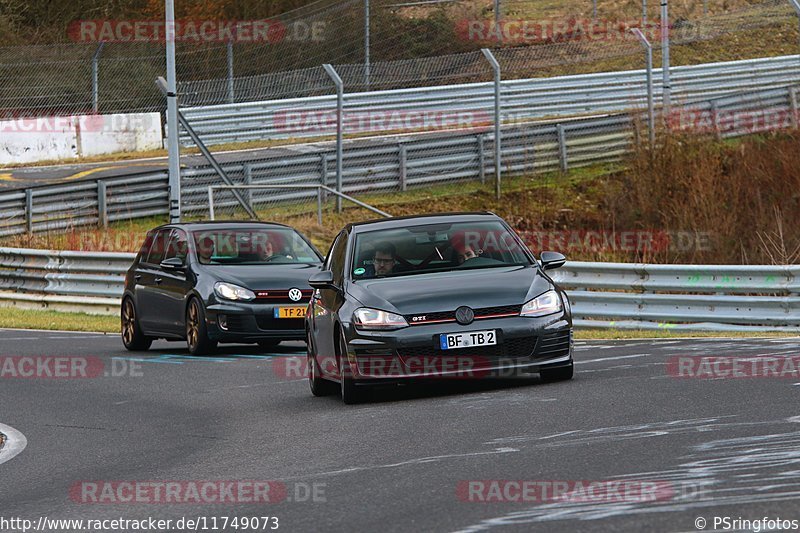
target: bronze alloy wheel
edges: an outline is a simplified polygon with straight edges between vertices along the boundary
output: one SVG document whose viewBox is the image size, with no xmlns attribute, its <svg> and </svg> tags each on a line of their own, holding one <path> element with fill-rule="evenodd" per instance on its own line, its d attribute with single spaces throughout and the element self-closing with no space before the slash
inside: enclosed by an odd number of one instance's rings
<svg viewBox="0 0 800 533">
<path fill-rule="evenodd" d="M 121 312 L 121 333 L 124 346 L 129 350 L 134 351 L 141 351 L 149 349 L 153 339 L 145 336 L 140 329 L 134 304 L 131 298 L 128 297 L 123 300 Z"/>
<path fill-rule="evenodd" d="M 187 345 L 190 353 L 194 355 L 204 355 L 214 351 L 217 345 L 217 341 L 209 340 L 206 322 L 205 312 L 200 301 L 196 298 L 192 298 L 189 303 L 186 314 L 186 335 Z"/>
</svg>

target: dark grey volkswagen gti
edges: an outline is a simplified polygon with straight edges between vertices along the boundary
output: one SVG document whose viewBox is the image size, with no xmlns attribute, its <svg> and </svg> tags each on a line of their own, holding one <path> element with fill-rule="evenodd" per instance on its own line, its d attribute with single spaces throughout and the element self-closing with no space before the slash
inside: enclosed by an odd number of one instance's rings
<svg viewBox="0 0 800 533">
<path fill-rule="evenodd" d="M 273 223 L 243 222 L 204 222 L 160 226 L 150 231 L 132 266 L 127 273 L 121 308 L 121 330 L 123 343 L 128 350 L 147 350 L 154 339 L 186 340 L 191 354 L 204 354 L 213 351 L 219 342 L 257 343 L 267 350 L 284 340 L 301 340 L 305 338 L 304 317 L 311 294 L 308 278 L 321 270 L 322 256 L 305 237 L 290 227 Z"/>
<path fill-rule="evenodd" d="M 316 289 L 306 317 L 309 379 L 313 395 L 335 394 L 337 386 L 345 403 L 359 402 L 366 386 L 405 381 L 409 379 L 511 377 L 538 372 L 544 381 L 568 380 L 573 377 L 572 322 L 568 298 L 544 271 L 562 266 L 566 259 L 560 252 L 542 252 L 540 264 L 518 236 L 500 217 L 490 213 L 452 214 L 387 219 L 347 225 L 335 239 L 321 272 L 311 277 L 308 283 Z"/>
</svg>

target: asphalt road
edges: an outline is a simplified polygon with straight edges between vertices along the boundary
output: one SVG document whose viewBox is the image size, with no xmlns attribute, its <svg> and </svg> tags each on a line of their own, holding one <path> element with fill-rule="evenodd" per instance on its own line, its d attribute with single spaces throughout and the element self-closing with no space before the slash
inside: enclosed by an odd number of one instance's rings
<svg viewBox="0 0 800 533">
<path fill-rule="evenodd" d="M 216 357 L 189 358 L 182 344 L 156 343 L 150 353 L 127 354 L 116 336 L 0 330 L 0 356 L 72 355 L 101 358 L 103 371 L 94 379 L 58 379 L 0 378 L 0 430 L 11 427 L 27 439 L 27 447 L 16 455 L 21 437 L 12 437 L 0 454 L 0 518 L 52 519 L 147 518 L 277 516 L 284 531 L 694 531 L 697 517 L 707 519 L 706 530 L 713 530 L 713 517 L 800 519 L 800 378 L 678 379 L 668 373 L 670 357 L 679 356 L 798 356 L 799 339 L 748 339 L 576 342 L 577 378 L 567 383 L 543 384 L 536 377 L 520 384 L 460 383 L 398 389 L 380 394 L 374 403 L 347 407 L 336 398 L 312 398 L 305 380 L 286 370 L 291 356 L 305 353 L 299 343 L 264 357 L 252 346 L 225 347 Z M 182 481 L 271 480 L 285 484 L 286 500 L 271 504 L 143 503 L 83 503 L 87 497 L 69 489 L 94 483 Z M 632 497 L 591 500 L 474 502 L 457 489 L 477 480 L 563 481 L 656 483 L 665 489 L 655 501 Z M 316 499 L 305 495 L 316 488 Z"/>
</svg>

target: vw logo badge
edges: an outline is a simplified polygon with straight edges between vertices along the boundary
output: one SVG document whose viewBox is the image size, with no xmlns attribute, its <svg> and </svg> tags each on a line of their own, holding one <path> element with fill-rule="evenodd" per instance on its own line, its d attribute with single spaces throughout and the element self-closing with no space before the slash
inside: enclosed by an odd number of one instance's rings
<svg viewBox="0 0 800 533">
<path fill-rule="evenodd" d="M 295 302 L 299 302 L 302 298 L 302 294 L 301 290 L 296 288 L 293 288 L 289 290 L 288 296 L 291 301 Z"/>
<path fill-rule="evenodd" d="M 474 320 L 474 313 L 472 309 L 466 306 L 460 306 L 456 311 L 455 315 L 456 319 L 459 324 L 466 325 L 471 324 Z"/>
</svg>

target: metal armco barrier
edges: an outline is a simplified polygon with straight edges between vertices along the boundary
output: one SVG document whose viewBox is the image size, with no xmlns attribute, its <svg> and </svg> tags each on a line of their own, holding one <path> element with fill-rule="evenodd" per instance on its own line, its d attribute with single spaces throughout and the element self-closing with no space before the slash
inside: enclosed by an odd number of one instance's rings
<svg viewBox="0 0 800 533">
<path fill-rule="evenodd" d="M 27 308 L 115 315 L 119 313 L 119 299 L 123 292 L 124 274 L 133 262 L 135 254 L 129 253 L 54 251 L 10 248 L 0 248 L 0 305 Z"/>
<path fill-rule="evenodd" d="M 447 132 L 380 137 L 344 143 L 342 192 L 351 195 L 367 192 L 395 191 L 446 183 L 491 179 L 495 169 L 494 133 L 487 128 L 460 132 Z M 67 185 L 42 186 L 0 194 L 0 236 L 57 230 L 70 227 L 104 225 L 109 222 L 168 214 L 168 174 L 163 171 L 123 177 L 78 182 Z M 502 129 L 501 166 L 505 176 L 562 170 L 599 163 L 619 160 L 631 151 L 636 142 L 635 117 L 632 113 L 507 126 Z M 798 126 L 797 85 L 752 92 L 739 93 L 678 108 L 667 118 L 673 128 L 728 137 L 769 130 Z M 235 185 L 336 185 L 336 146 L 332 143 L 314 143 L 276 149 L 275 155 L 245 162 L 223 164 L 222 168 Z M 208 215 L 208 186 L 220 184 L 219 174 L 210 166 L 182 169 L 182 211 L 191 215 Z M 248 192 L 248 200 L 255 207 L 297 200 L 314 200 L 315 191 L 270 191 Z M 218 208 L 235 207 L 238 203 L 233 196 L 220 197 L 215 203 Z M 739 114 L 746 119 L 737 121 Z"/>
<path fill-rule="evenodd" d="M 547 78 L 502 81 L 501 112 L 505 120 L 528 120 L 560 116 L 582 116 L 601 113 L 614 113 L 631 109 L 645 109 L 647 105 L 646 70 L 636 70 Z M 272 139 L 331 136 L 336 134 L 336 96 L 331 84 L 331 96 L 324 96 L 183 108 L 182 113 L 207 145 L 225 143 Z M 744 91 L 759 90 L 795 84 L 800 81 L 800 56 L 788 56 L 706 64 L 671 68 L 671 96 L 673 105 L 683 105 Z M 345 86 L 344 105 L 345 114 L 358 115 L 372 113 L 460 113 L 471 112 L 491 118 L 494 101 L 494 84 L 489 82 L 346 94 Z M 191 105 L 192 82 L 186 82 L 180 88 L 183 100 Z M 307 120 L 309 115 L 320 124 L 308 131 L 292 123 Z M 662 87 L 656 83 L 654 98 L 657 105 L 662 101 Z M 182 132 L 181 143 L 191 146 L 191 139 Z M 388 119 L 384 130 L 398 129 Z"/>
<path fill-rule="evenodd" d="M 569 262 L 564 268 L 553 271 L 552 277 L 568 292 L 576 327 L 586 328 L 704 330 L 713 331 L 787 331 L 800 333 L 800 266 L 664 265 L 613 263 Z"/>
<path fill-rule="evenodd" d="M 549 274 L 568 292 L 576 328 L 657 329 L 729 331 L 785 331 L 800 332 L 800 266 L 663 265 L 612 263 L 569 262 L 564 267 Z M 97 314 L 118 314 L 125 273 L 136 255 L 131 253 L 94 253 L 0 248 L 0 305 L 79 311 Z"/>
</svg>

